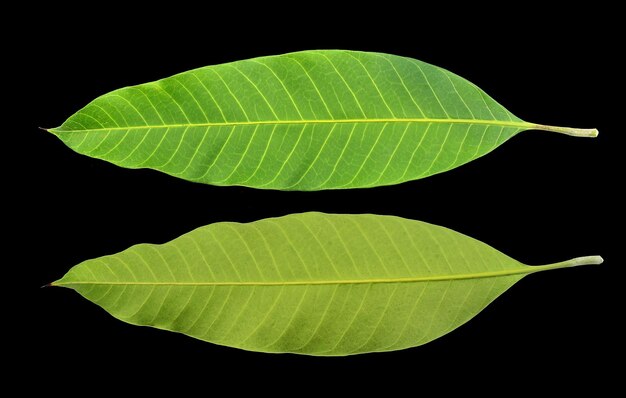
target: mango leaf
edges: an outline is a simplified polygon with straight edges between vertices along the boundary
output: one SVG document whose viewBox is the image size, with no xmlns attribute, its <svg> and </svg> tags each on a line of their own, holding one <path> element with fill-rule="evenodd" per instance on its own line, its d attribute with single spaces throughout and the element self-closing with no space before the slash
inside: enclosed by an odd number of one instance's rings
<svg viewBox="0 0 626 398">
<path fill-rule="evenodd" d="M 187 180 L 216 185 L 238 185 L 259 188 L 289 190 L 316 190 L 369 187 L 395 184 L 424 177 L 451 169 L 484 155 L 521 131 L 528 129 L 549 130 L 577 136 L 596 136 L 598 131 L 546 126 L 524 122 L 509 112 L 473 84 L 448 71 L 413 59 L 384 54 L 348 51 L 305 51 L 277 56 L 259 58 L 196 69 L 155 82 L 116 90 L 98 98 L 69 118 L 62 126 L 50 130 L 77 152 L 130 168 L 152 168 Z"/>
<path fill-rule="evenodd" d="M 224 222 L 202 227 L 163 245 L 140 244 L 117 254 L 86 261 L 74 267 L 61 279 L 51 285 L 72 288 L 119 319 L 129 323 L 180 332 L 213 343 L 262 352 L 285 352 L 327 356 L 337 356 L 369 352 L 395 350 L 421 345 L 446 334 L 469 320 L 503 292 L 527 274 L 545 270 L 603 262 L 599 256 L 585 257 L 545 266 L 527 266 L 472 238 L 439 226 L 390 216 L 305 213 L 243 224 Z"/>
</svg>

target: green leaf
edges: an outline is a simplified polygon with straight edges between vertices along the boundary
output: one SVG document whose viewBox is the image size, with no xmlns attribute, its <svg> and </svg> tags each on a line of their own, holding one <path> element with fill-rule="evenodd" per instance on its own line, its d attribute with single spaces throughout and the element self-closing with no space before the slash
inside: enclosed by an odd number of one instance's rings
<svg viewBox="0 0 626 398">
<path fill-rule="evenodd" d="M 596 136 L 598 131 L 555 127 L 526 123 L 509 112 L 473 84 L 448 71 L 413 59 L 385 54 L 348 51 L 305 51 L 278 56 L 265 57 L 196 69 L 155 82 L 121 89 L 99 97 L 71 117 L 61 127 L 49 130 L 77 152 L 130 168 L 152 168 L 187 180 L 216 185 L 239 185 L 258 188 L 289 190 L 313 190 L 369 187 L 395 184 L 424 177 L 451 169 L 484 155 L 524 129 L 541 129 L 581 136 Z"/>
<path fill-rule="evenodd" d="M 175 331 L 217 344 L 264 352 L 285 352 L 330 356 L 394 350 L 421 345 L 447 333 L 469 320 L 503 292 L 527 274 L 545 270 L 603 262 L 599 256 L 586 257 L 544 266 L 526 266 L 476 240 L 443 227 L 390 216 L 304 213 L 245 224 L 225 222 L 202 227 L 163 245 L 140 244 L 117 254 L 86 261 L 74 267 L 54 285 L 72 288 L 119 319 L 129 323 Z"/>
</svg>

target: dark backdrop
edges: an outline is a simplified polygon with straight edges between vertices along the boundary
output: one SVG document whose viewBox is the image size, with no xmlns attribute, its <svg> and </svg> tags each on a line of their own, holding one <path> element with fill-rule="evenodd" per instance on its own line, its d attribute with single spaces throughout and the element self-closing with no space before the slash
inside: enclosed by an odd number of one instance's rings
<svg viewBox="0 0 626 398">
<path fill-rule="evenodd" d="M 121 381 L 133 387 L 180 385 L 239 389 L 249 385 L 274 388 L 287 380 L 307 390 L 332 379 L 348 386 L 405 385 L 411 389 L 460 385 L 490 388 L 492 380 L 527 386 L 538 380 L 553 386 L 606 385 L 613 382 L 615 368 L 609 364 L 621 347 L 618 338 L 623 310 L 617 269 L 623 266 L 622 258 L 614 255 L 623 180 L 617 158 L 609 155 L 623 133 L 617 121 L 620 66 L 613 53 L 620 48 L 610 10 L 591 8 L 548 14 L 540 8 L 506 11 L 490 16 L 415 14 L 415 10 L 375 10 L 367 16 L 331 17 L 332 11 L 315 18 L 303 11 L 244 23 L 236 13 L 201 12 L 189 21 L 175 14 L 120 16 L 103 23 L 93 18 L 96 12 L 31 22 L 28 57 L 26 115 L 19 118 L 20 147 L 4 149 L 22 159 L 17 170 L 16 205 L 6 217 L 19 216 L 16 237 L 21 260 L 5 264 L 23 271 L 14 300 L 24 302 L 8 329 L 16 333 L 20 354 L 14 370 L 39 380 L 26 388 L 70 387 L 83 380 L 95 386 L 114 386 Z M 599 128 L 597 139 L 574 138 L 547 132 L 524 132 L 485 157 L 447 173 L 395 186 L 363 190 L 298 193 L 197 185 L 150 170 L 128 170 L 75 153 L 41 127 L 55 127 L 93 98 L 119 87 L 151 81 L 197 67 L 253 57 L 307 49 L 333 48 L 378 51 L 416 58 L 448 69 L 477 84 L 517 116 L 536 123 Z M 585 255 L 604 255 L 605 264 L 530 275 L 508 291 L 465 326 L 425 346 L 396 352 L 335 358 L 261 354 L 212 345 L 185 336 L 122 323 L 69 289 L 38 287 L 56 279 L 81 260 L 117 252 L 139 242 L 163 243 L 202 225 L 222 221 L 246 221 L 312 210 L 327 212 L 391 214 L 443 225 L 478 239 L 525 263 L 542 264 Z M 436 382 L 441 375 L 450 383 Z"/>
</svg>

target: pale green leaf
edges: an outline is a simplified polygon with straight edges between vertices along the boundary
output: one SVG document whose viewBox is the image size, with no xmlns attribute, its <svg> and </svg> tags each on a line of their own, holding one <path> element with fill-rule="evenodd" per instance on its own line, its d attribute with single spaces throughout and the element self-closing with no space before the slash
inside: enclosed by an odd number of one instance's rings
<svg viewBox="0 0 626 398">
<path fill-rule="evenodd" d="M 86 261 L 74 267 L 54 285 L 72 288 L 119 319 L 131 323 L 175 331 L 214 343 L 250 350 L 332 356 L 401 349 L 421 345 L 447 333 L 469 320 L 503 292 L 527 274 L 544 270 L 601 262 L 601 257 L 585 257 L 546 266 L 527 266 L 472 238 L 439 226 L 390 216 L 306 213 L 242 224 L 225 222 L 202 227 L 163 245 L 141 244 L 117 254 Z"/>
<path fill-rule="evenodd" d="M 71 117 L 61 127 L 50 130 L 77 152 L 130 168 L 152 168 L 187 180 L 216 185 L 239 185 L 260 188 L 290 190 L 312 190 L 369 187 L 401 183 L 449 170 L 486 154 L 516 134 L 527 129 L 543 129 L 584 136 L 596 136 L 598 131 L 552 127 L 526 123 L 509 112 L 473 84 L 448 71 L 413 59 L 385 54 L 336 50 L 332 51 L 307 51 L 222 64 L 189 71 L 159 81 L 121 89 L 99 97 Z"/>
</svg>

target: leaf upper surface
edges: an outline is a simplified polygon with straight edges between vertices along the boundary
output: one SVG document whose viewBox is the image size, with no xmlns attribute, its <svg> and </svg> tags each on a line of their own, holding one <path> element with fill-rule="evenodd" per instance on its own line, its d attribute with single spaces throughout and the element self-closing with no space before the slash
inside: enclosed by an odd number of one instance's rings
<svg viewBox="0 0 626 398">
<path fill-rule="evenodd" d="M 265 57 L 200 68 L 154 82 L 120 89 L 99 97 L 72 116 L 58 128 L 50 130 L 77 152 L 130 168 L 152 168 L 187 180 L 216 185 L 239 185 L 260 188 L 290 190 L 312 190 L 368 187 L 394 184 L 425 177 L 451 169 L 486 154 L 517 133 L 533 126 L 518 119 L 473 84 L 448 71 L 413 59 L 386 54 L 336 50 L 319 50 Z"/>
</svg>

